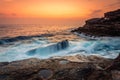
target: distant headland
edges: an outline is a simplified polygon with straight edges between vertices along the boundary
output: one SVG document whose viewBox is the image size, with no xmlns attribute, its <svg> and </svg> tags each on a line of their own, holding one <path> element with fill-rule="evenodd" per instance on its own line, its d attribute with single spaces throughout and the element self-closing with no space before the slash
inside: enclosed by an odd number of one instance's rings
<svg viewBox="0 0 120 80">
<path fill-rule="evenodd" d="M 87 20 L 86 21 L 85 25 L 83 27 L 79 27 L 79 28 L 72 31 L 73 32 L 82 33 L 86 35 L 95 36 L 99 36 L 97 37 L 104 36 L 108 36 L 113 37 L 120 36 L 120 9 L 117 10 L 108 12 L 104 14 L 104 17 L 100 18 L 94 18 Z"/>
</svg>

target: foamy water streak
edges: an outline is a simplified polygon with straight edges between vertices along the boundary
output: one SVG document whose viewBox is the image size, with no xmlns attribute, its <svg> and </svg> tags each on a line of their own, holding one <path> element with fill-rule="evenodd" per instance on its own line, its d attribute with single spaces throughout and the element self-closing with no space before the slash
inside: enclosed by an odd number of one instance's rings
<svg viewBox="0 0 120 80">
<path fill-rule="evenodd" d="M 66 56 L 79 54 L 88 55 L 98 55 L 109 58 L 115 58 L 120 52 L 120 37 L 103 37 L 97 38 L 83 35 L 85 34 L 80 34 L 80 36 L 77 36 L 71 33 L 70 32 L 69 30 L 75 26 L 68 26 L 64 25 L 58 26 L 53 25 L 51 26 L 41 27 L 40 25 L 9 25 L 9 27 L 4 25 L 5 26 L 0 27 L 0 33 L 2 39 L 0 39 L 0 62 L 22 60 L 22 59 L 33 58 L 38 58 L 43 59 L 58 56 Z M 31 29 L 27 29 L 29 28 L 27 27 L 30 26 Z M 2 38 L 3 37 L 7 37 L 7 38 Z M 83 38 L 79 37 L 82 36 Z M 20 27 L 15 27 L 18 26 Z M 9 36 L 9 39 L 8 37 Z"/>
<path fill-rule="evenodd" d="M 52 57 L 57 56 L 65 56 L 78 54 L 91 55 L 98 55 L 109 58 L 115 58 L 118 54 L 119 52 L 120 54 L 120 38 L 104 38 L 106 39 L 98 40 L 85 40 L 71 41 L 67 42 L 69 41 L 63 41 L 56 43 L 58 42 L 54 43 L 50 42 L 46 39 L 44 40 L 35 39 L 30 41 L 29 40 L 27 41 L 15 42 L 15 44 L 11 46 L 6 47 L 4 46 L 0 46 L 1 50 L 0 57 L 0 62 L 8 61 L 12 61 L 24 59 L 31 58 L 38 58 L 43 59 Z"/>
</svg>

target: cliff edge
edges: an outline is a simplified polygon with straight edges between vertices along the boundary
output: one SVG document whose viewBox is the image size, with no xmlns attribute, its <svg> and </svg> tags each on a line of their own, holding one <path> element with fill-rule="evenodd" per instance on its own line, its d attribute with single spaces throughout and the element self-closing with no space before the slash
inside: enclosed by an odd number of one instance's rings
<svg viewBox="0 0 120 80">
<path fill-rule="evenodd" d="M 106 36 L 115 37 L 120 36 L 120 9 L 117 10 L 113 11 L 112 11 L 105 13 L 104 12 L 104 17 L 102 18 L 93 18 L 86 21 L 84 26 L 83 27 L 79 27 L 79 28 L 72 31 L 73 32 L 82 33 L 86 35 L 95 36 L 99 37 L 100 36 Z"/>
</svg>

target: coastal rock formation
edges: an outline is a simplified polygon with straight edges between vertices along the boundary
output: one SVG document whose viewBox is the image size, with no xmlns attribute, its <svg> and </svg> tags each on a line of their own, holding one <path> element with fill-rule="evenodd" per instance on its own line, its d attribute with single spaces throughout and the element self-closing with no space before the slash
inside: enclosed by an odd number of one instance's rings
<svg viewBox="0 0 120 80">
<path fill-rule="evenodd" d="M 85 25 L 83 27 L 79 27 L 79 28 L 72 31 L 73 32 L 82 33 L 86 35 L 95 36 L 99 36 L 97 37 L 102 36 L 120 36 L 120 9 L 118 9 L 118 10 L 105 13 L 103 18 L 95 18 L 87 20 Z"/>
<path fill-rule="evenodd" d="M 1 62 L 0 65 L 0 80 L 119 80 L 120 78 L 120 72 L 119 67 L 120 63 L 120 56 L 113 60 L 109 59 L 107 59 L 100 57 L 98 58 L 97 56 L 91 57 L 92 56 L 85 57 L 89 60 L 82 62 L 82 61 L 80 62 L 70 61 L 70 55 L 69 58 L 67 56 L 66 59 L 61 57 L 57 58 L 52 58 L 43 60 L 33 58 L 19 61 L 7 62 Z M 81 59 L 81 57 L 84 57 L 79 55 L 79 58 L 77 59 Z"/>
<path fill-rule="evenodd" d="M 120 70 L 120 53 L 119 56 L 115 59 L 114 60 L 109 67 L 108 67 L 105 69 L 109 71 L 112 70 Z"/>
</svg>

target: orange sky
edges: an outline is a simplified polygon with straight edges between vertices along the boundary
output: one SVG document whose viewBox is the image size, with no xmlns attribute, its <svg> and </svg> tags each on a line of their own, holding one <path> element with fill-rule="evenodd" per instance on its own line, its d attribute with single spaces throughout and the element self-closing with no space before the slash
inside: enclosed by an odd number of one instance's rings
<svg viewBox="0 0 120 80">
<path fill-rule="evenodd" d="M 13 20 L 13 18 L 16 19 L 42 19 L 40 20 L 44 19 L 44 21 L 49 19 L 54 21 L 56 20 L 60 21 L 65 20 L 68 22 L 70 22 L 66 20 L 70 20 L 75 21 L 80 20 L 84 18 L 97 17 L 102 17 L 104 12 L 114 10 L 120 8 L 120 0 L 0 0 L 0 20 L 2 24 L 4 21 L 4 19 L 9 19 Z M 7 20 L 8 22 L 10 21 L 8 20 Z"/>
</svg>

